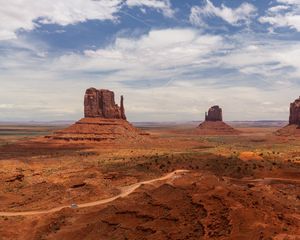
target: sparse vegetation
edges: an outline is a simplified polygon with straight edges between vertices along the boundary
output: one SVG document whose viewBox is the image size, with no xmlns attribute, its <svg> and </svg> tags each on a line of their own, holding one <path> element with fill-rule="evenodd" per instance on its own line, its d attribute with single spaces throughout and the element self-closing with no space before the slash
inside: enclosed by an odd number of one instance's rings
<svg viewBox="0 0 300 240">
<path fill-rule="evenodd" d="M 296 180 L 299 172 L 299 164 L 300 154 L 299 150 L 300 140 L 295 139 L 291 142 L 281 141 L 277 138 L 270 136 L 263 138 L 263 141 L 253 141 L 254 137 L 242 136 L 196 136 L 192 134 L 182 134 L 173 129 L 163 130 L 159 129 L 156 135 L 161 131 L 161 138 L 157 137 L 150 145 L 135 143 L 136 145 L 121 143 L 107 145 L 75 144 L 68 143 L 52 144 L 46 144 L 42 142 L 31 142 L 32 136 L 26 141 L 20 141 L 19 136 L 12 137 L 9 144 L 1 145 L 0 163 L 1 181 L 0 190 L 4 198 L 0 203 L 0 211 L 20 211 L 44 209 L 49 209 L 60 205 L 93 201 L 108 198 L 119 194 L 122 187 L 131 185 L 137 182 L 156 178 L 178 169 L 186 169 L 192 171 L 187 176 L 185 181 L 192 181 L 188 184 L 177 187 L 188 194 L 195 197 L 202 190 L 201 203 L 192 203 L 188 208 L 190 212 L 196 206 L 207 208 L 206 204 L 213 204 L 216 209 L 204 209 L 208 212 L 206 218 L 213 220 L 212 215 L 216 214 L 215 222 L 219 219 L 224 219 L 224 223 L 211 224 L 207 227 L 213 236 L 220 233 L 231 234 L 230 228 L 225 230 L 221 227 L 229 218 L 230 206 L 223 205 L 232 201 L 237 202 L 245 209 L 258 210 L 257 214 L 261 212 L 273 219 L 271 211 L 267 211 L 265 206 L 282 209 L 287 204 L 298 210 L 299 192 L 299 185 L 285 184 L 263 184 L 250 180 L 274 178 L 291 179 Z M 63 221 L 51 220 L 45 217 L 49 231 L 55 236 L 68 226 L 68 218 L 72 216 L 72 212 L 63 211 L 57 215 L 65 217 Z M 0 217 L 0 232 L 6 231 L 4 226 L 19 226 L 18 224 L 30 224 L 27 218 L 19 217 L 17 221 L 9 217 Z M 137 201 L 143 205 L 149 197 L 151 187 L 143 186 L 146 195 Z M 288 220 L 276 218 L 268 228 L 273 224 L 277 225 Z M 146 215 L 145 221 L 155 221 L 146 214 L 143 215 L 129 215 L 133 218 Z M 152 234 L 156 230 L 145 228 L 140 228 L 141 232 L 145 231 Z M 294 221 L 287 229 L 291 232 L 297 226 Z M 110 226 L 111 222 L 105 219 L 105 226 Z M 141 195 L 140 190 L 131 197 Z M 183 221 L 177 215 L 176 221 Z M 253 220 L 249 219 L 245 217 L 245 222 Z M 211 194 L 206 196 L 205 191 Z M 283 226 L 282 233 L 286 231 Z M 172 184 L 177 184 L 175 179 Z M 290 211 L 290 207 L 284 211 Z M 86 208 L 86 212 L 92 211 Z M 89 225 L 93 226 L 89 219 Z M 130 201 L 125 199 L 121 201 Z"/>
</svg>

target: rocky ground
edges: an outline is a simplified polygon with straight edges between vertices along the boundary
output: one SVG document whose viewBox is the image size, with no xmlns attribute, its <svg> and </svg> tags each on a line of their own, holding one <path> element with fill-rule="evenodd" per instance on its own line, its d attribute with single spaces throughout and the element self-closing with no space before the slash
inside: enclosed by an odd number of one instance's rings
<svg viewBox="0 0 300 240">
<path fill-rule="evenodd" d="M 148 129 L 150 140 L 137 142 L 97 143 L 52 143 L 23 140 L 10 144 L 0 146 L 0 218 L 0 239 L 179 239 L 300 239 L 300 139 L 293 137 L 281 137 L 270 134 L 274 129 L 238 129 L 243 133 L 238 136 L 200 136 L 189 129 L 166 129 Z M 23 213 L 27 211 L 43 211 L 62 206 L 92 202 L 117 196 L 127 189 L 140 182 L 159 178 L 178 169 L 184 169 L 189 171 L 165 179 L 141 185 L 130 194 L 112 201 L 84 208 L 64 208 L 58 211 L 28 216 L 6 216 L 5 213 Z"/>
</svg>

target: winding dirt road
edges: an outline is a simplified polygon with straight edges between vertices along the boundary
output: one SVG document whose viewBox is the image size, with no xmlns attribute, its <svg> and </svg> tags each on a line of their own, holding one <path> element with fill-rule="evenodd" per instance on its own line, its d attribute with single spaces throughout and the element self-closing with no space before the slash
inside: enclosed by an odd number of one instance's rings
<svg viewBox="0 0 300 240">
<path fill-rule="evenodd" d="M 176 170 L 162 177 L 150 180 L 139 182 L 132 185 L 121 188 L 121 193 L 113 197 L 96 201 L 86 203 L 78 204 L 75 208 L 83 208 L 96 206 L 101 205 L 115 201 L 117 199 L 126 197 L 132 193 L 142 185 L 146 184 L 150 184 L 155 182 L 167 180 L 176 178 L 181 176 L 188 172 L 188 170 Z M 252 179 L 237 179 L 228 177 L 224 177 L 224 179 L 228 180 L 233 183 L 251 183 L 274 184 L 279 184 L 277 183 L 300 185 L 300 180 L 289 179 L 279 178 L 274 178 Z M 6 217 L 17 216 L 29 216 L 34 215 L 47 214 L 57 212 L 65 208 L 71 208 L 71 205 L 65 205 L 54 208 L 46 210 L 27 211 L 15 212 L 0 212 L 0 216 Z"/>
<path fill-rule="evenodd" d="M 113 197 L 96 201 L 86 203 L 78 204 L 76 209 L 79 208 L 83 208 L 101 205 L 104 204 L 111 202 L 119 198 L 122 198 L 127 196 L 134 192 L 134 191 L 142 185 L 146 184 L 150 184 L 155 182 L 160 181 L 166 180 L 178 177 L 188 172 L 188 170 L 176 170 L 162 177 L 146 181 L 139 182 L 129 186 L 125 187 L 122 188 L 120 194 Z M 28 216 L 35 215 L 52 213 L 57 212 L 65 208 L 69 208 L 72 206 L 70 205 L 66 205 L 62 206 L 46 210 L 29 211 L 17 212 L 0 212 L 0 216 L 4 216 L 8 217 L 15 216 Z"/>
</svg>

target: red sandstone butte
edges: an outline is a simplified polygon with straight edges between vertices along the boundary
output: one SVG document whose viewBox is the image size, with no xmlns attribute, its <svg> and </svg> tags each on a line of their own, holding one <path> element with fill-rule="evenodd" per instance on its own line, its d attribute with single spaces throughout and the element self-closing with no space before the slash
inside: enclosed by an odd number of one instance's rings
<svg viewBox="0 0 300 240">
<path fill-rule="evenodd" d="M 84 118 L 81 119 L 74 124 L 62 130 L 56 132 L 50 136 L 46 136 L 48 139 L 64 141 L 77 141 L 84 142 L 88 141 L 99 142 L 117 140 L 123 140 L 127 141 L 135 139 L 139 141 L 142 140 L 143 135 L 148 135 L 132 125 L 126 120 L 123 95 L 121 97 L 119 106 L 115 103 L 114 92 L 104 89 L 98 90 L 94 88 L 90 88 L 86 90 L 84 97 Z"/>
<path fill-rule="evenodd" d="M 276 135 L 285 136 L 300 136 L 300 97 L 290 104 L 290 109 L 289 124 L 275 132 Z"/>
<path fill-rule="evenodd" d="M 93 118 L 97 117 L 115 119 L 122 119 L 126 120 L 125 112 L 123 102 L 124 101 L 123 96 L 121 96 L 120 107 L 115 103 L 114 94 L 115 93 L 109 90 L 103 89 L 98 90 L 94 88 L 89 88 L 88 90 L 87 88 L 84 98 L 84 116 L 87 118 Z"/>
<path fill-rule="evenodd" d="M 290 109 L 289 124 L 293 124 L 300 125 L 300 96 L 299 98 L 294 101 L 294 102 L 290 104 Z"/>
<path fill-rule="evenodd" d="M 219 106 L 215 105 L 216 106 L 212 106 L 208 111 L 208 113 L 205 113 L 205 121 L 222 121 L 223 119 L 222 114 L 222 110 Z"/>
<path fill-rule="evenodd" d="M 210 108 L 205 114 L 205 121 L 200 124 L 195 131 L 199 134 L 204 135 L 236 135 L 240 133 L 239 131 L 233 128 L 224 122 L 223 123 L 222 110 L 219 106 L 215 105 Z"/>
</svg>

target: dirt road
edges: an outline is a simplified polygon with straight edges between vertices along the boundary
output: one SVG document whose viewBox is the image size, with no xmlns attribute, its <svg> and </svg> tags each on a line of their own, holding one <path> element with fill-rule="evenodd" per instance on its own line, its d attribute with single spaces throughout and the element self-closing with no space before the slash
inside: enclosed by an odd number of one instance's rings
<svg viewBox="0 0 300 240">
<path fill-rule="evenodd" d="M 180 176 L 188 172 L 188 170 L 176 170 L 162 177 L 146 181 L 139 182 L 129 186 L 123 187 L 120 194 L 113 197 L 96 201 L 86 203 L 78 204 L 76 208 L 81 208 L 97 206 L 111 202 L 119 198 L 121 198 L 125 197 L 129 195 L 142 185 L 146 184 L 150 184 L 159 181 L 167 180 L 175 178 Z M 47 214 L 57 212 L 65 208 L 71 208 L 71 203 L 70 205 L 66 205 L 46 210 L 29 211 L 17 212 L 0 212 L 0 216 L 7 216 L 5 217 L 14 216 L 27 216 L 43 214 Z"/>
</svg>

